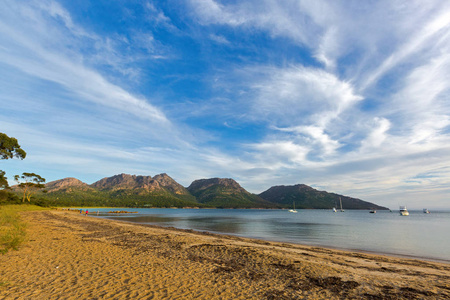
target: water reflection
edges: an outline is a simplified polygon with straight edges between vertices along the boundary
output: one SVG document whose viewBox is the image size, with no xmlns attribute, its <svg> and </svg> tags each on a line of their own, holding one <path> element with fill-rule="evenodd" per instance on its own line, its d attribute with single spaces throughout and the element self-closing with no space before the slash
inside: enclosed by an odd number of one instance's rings
<svg viewBox="0 0 450 300">
<path fill-rule="evenodd" d="M 141 216 L 123 215 L 117 215 L 119 216 L 115 216 L 109 217 L 112 219 L 129 221 L 139 223 L 145 223 L 157 225 L 163 225 L 168 226 L 171 224 L 175 224 L 180 218 L 175 217 L 171 216 L 148 215 Z"/>
<path fill-rule="evenodd" d="M 163 226 L 169 226 L 184 229 L 190 229 L 222 233 L 238 234 L 243 231 L 240 225 L 244 222 L 240 218 L 226 217 L 216 218 L 218 217 L 204 217 L 186 216 L 182 217 L 180 216 L 158 215 L 122 215 L 112 216 L 108 215 L 110 219 L 129 221 L 139 223 L 149 224 Z"/>
<path fill-rule="evenodd" d="M 320 241 L 323 237 L 325 233 L 331 238 L 330 234 L 332 234 L 337 231 L 330 230 L 330 224 L 317 223 L 311 222 L 288 222 L 285 220 L 281 221 L 272 219 L 267 229 L 273 237 L 283 237 L 283 239 L 292 242 L 297 242 L 300 240 L 304 242 L 309 242 Z M 339 225 L 332 225 L 334 226 L 341 226 Z"/>
<path fill-rule="evenodd" d="M 243 223 L 240 219 L 236 218 L 227 217 L 218 219 L 211 217 L 202 217 L 200 218 L 190 218 L 186 219 L 186 223 L 188 228 L 192 228 L 202 230 L 221 233 L 228 233 L 237 234 L 241 232 L 242 230 L 241 226 Z"/>
</svg>

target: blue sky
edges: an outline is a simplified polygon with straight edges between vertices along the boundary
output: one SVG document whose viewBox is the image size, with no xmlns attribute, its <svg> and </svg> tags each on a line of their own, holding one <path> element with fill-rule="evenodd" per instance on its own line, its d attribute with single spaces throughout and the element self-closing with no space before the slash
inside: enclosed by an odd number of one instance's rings
<svg viewBox="0 0 450 300">
<path fill-rule="evenodd" d="M 3 0 L 0 9 L 0 131 L 17 138 L 28 154 L 26 159 L 2 161 L 1 167 L 10 179 L 23 172 L 36 172 L 50 181 L 68 177 L 75 177 L 89 184 L 102 178 L 121 173 L 153 175 L 165 172 L 186 187 L 195 179 L 217 177 L 233 178 L 249 191 L 259 193 L 274 185 L 308 184 L 318 189 L 356 197 L 395 209 L 400 204 L 415 208 L 449 208 L 450 201 L 450 1 L 271 1 L 267 0 L 243 1 L 192 0 L 180 1 L 27 1 Z"/>
</svg>

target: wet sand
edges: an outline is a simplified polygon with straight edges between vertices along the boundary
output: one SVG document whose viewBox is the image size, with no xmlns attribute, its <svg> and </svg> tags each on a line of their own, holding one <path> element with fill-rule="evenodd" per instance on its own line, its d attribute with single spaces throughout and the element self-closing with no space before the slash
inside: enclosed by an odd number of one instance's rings
<svg viewBox="0 0 450 300">
<path fill-rule="evenodd" d="M 28 241 L 17 251 L 12 251 L 0 256 L 0 299 L 450 299 L 450 264 L 409 259 L 281 243 L 277 243 L 190 231 L 156 227 L 95 218 L 68 211 L 22 212 L 22 219 L 28 223 Z"/>
</svg>

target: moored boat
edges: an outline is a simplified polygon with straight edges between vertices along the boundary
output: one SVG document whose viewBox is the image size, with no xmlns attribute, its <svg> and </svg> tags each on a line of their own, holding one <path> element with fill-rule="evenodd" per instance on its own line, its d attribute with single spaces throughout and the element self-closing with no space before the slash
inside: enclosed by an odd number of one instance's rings
<svg viewBox="0 0 450 300">
<path fill-rule="evenodd" d="M 429 214 L 430 212 L 429 213 L 428 209 L 424 208 L 423 211 L 423 213 Z"/>
<path fill-rule="evenodd" d="M 409 213 L 406 207 L 407 206 L 400 206 L 400 211 L 399 211 L 401 216 L 409 216 Z"/>
<path fill-rule="evenodd" d="M 290 209 L 289 212 L 293 213 L 297 213 L 297 210 L 295 208 L 295 202 L 293 202 L 293 209 Z"/>
</svg>

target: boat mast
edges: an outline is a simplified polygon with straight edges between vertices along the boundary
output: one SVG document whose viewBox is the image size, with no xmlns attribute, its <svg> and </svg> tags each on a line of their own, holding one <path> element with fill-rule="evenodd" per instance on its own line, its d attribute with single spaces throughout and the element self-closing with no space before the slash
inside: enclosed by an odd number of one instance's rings
<svg viewBox="0 0 450 300">
<path fill-rule="evenodd" d="M 341 197 L 339 197 L 340 201 L 340 208 L 341 212 L 345 212 L 344 211 L 342 207 L 342 202 Z"/>
</svg>

